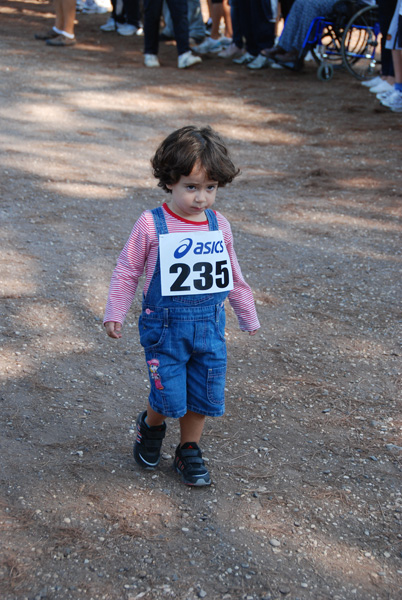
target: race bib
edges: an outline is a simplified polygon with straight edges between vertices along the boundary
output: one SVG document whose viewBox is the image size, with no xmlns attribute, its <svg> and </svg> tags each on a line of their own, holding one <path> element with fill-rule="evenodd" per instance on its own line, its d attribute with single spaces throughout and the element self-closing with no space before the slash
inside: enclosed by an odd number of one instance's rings
<svg viewBox="0 0 402 600">
<path fill-rule="evenodd" d="M 233 278 L 230 260 L 223 238 L 222 230 L 204 232 L 176 233 L 163 234 L 159 236 L 161 276 L 161 290 L 162 296 L 169 296 L 214 293 L 233 290 Z"/>
</svg>

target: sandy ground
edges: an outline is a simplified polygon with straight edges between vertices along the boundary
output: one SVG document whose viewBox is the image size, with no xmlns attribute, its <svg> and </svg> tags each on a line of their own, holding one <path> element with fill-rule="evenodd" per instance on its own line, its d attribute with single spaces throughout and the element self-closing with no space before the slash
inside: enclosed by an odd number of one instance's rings
<svg viewBox="0 0 402 600">
<path fill-rule="evenodd" d="M 319 83 L 313 63 L 299 74 L 268 69 L 254 73 L 212 56 L 191 71 L 177 71 L 174 45 L 161 46 L 162 69 L 146 70 L 142 67 L 142 38 L 124 38 L 98 31 L 108 15 L 80 16 L 75 48 L 54 50 L 33 39 L 33 33 L 51 24 L 51 6 L 45 1 L 9 0 L 0 6 L 1 228 L 1 571 L 3 600 L 42 599 L 209 599 L 397 600 L 402 595 L 401 398 L 401 116 L 385 110 L 352 76 L 338 71 L 331 83 Z M 170 421 L 159 470 L 141 473 L 132 460 L 135 418 L 146 402 L 149 384 L 137 332 L 139 300 L 135 300 L 120 342 L 107 339 L 101 324 L 111 272 L 133 224 L 143 210 L 160 204 L 165 198 L 151 176 L 149 160 L 157 144 L 170 130 L 190 123 L 213 126 L 224 136 L 242 173 L 232 185 L 219 191 L 217 206 L 231 221 L 241 267 L 255 294 L 262 330 L 254 339 L 242 334 L 229 306 L 227 334 L 229 361 L 226 416 L 207 423 L 202 445 L 214 483 L 209 489 L 190 489 L 182 485 L 170 465 L 179 429 Z"/>
</svg>

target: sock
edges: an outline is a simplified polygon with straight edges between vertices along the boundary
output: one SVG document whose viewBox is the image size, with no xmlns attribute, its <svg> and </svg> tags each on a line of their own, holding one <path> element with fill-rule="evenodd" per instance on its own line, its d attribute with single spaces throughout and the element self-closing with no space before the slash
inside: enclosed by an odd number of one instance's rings
<svg viewBox="0 0 402 600">
<path fill-rule="evenodd" d="M 63 35 L 69 39 L 74 39 L 74 34 L 71 34 L 61 30 L 59 33 L 62 35 Z"/>
<path fill-rule="evenodd" d="M 150 429 L 150 427 L 147 422 L 147 417 L 145 417 L 144 420 L 145 425 Z"/>
<path fill-rule="evenodd" d="M 61 33 L 62 35 L 63 31 L 59 29 L 55 26 L 53 26 L 53 30 L 60 35 Z"/>
<path fill-rule="evenodd" d="M 395 90 L 400 91 L 398 92 L 402 92 L 402 82 L 400 83 L 395 83 L 394 86 Z"/>
</svg>

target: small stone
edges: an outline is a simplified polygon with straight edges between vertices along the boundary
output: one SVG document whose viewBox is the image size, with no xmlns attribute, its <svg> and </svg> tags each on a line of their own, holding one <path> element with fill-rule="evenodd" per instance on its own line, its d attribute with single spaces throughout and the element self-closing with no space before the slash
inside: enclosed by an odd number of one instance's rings
<svg viewBox="0 0 402 600">
<path fill-rule="evenodd" d="M 205 590 L 201 589 L 198 593 L 198 597 L 203 598 L 205 598 L 207 596 L 207 592 Z"/>
<path fill-rule="evenodd" d="M 394 444 L 392 443 L 386 445 L 386 449 L 390 451 L 402 451 L 402 447 Z"/>
<path fill-rule="evenodd" d="M 279 587 L 279 589 L 280 593 L 284 595 L 288 595 L 290 592 L 290 588 L 286 586 L 283 585 Z"/>
<path fill-rule="evenodd" d="M 281 545 L 280 541 L 274 538 L 272 538 L 269 540 L 269 544 L 274 547 L 279 547 Z"/>
</svg>

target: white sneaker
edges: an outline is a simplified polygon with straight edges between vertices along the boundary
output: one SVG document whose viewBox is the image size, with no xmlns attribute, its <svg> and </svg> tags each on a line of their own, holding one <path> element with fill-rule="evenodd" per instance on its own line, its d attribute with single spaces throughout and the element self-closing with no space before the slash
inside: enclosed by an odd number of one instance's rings
<svg viewBox="0 0 402 600">
<path fill-rule="evenodd" d="M 115 31 L 117 26 L 115 19 L 112 17 L 110 17 L 107 22 L 103 25 L 100 26 L 100 30 L 107 32 Z"/>
<path fill-rule="evenodd" d="M 376 94 L 376 97 L 381 101 L 387 98 L 396 90 L 393 88 L 386 91 L 380 92 Z"/>
<path fill-rule="evenodd" d="M 144 35 L 144 31 L 142 27 L 139 27 L 136 32 L 137 37 L 138 36 L 142 36 Z"/>
<path fill-rule="evenodd" d="M 193 55 L 191 51 L 188 51 L 178 56 L 178 68 L 181 69 L 187 68 L 200 63 L 202 62 L 202 59 L 198 56 Z"/>
<path fill-rule="evenodd" d="M 227 47 L 231 45 L 233 41 L 232 38 L 226 37 L 227 36 L 223 36 L 218 40 L 220 43 L 221 47 Z"/>
<path fill-rule="evenodd" d="M 381 104 L 393 110 L 398 107 L 399 107 L 399 111 L 398 112 L 402 110 L 402 92 L 394 89 L 394 91 L 385 98 L 381 100 L 380 99 Z"/>
<path fill-rule="evenodd" d="M 221 46 L 220 40 L 216 40 L 209 37 L 207 37 L 202 43 L 197 45 L 193 47 L 193 50 L 197 52 L 199 54 L 206 54 L 210 52 L 219 52 L 222 48 L 222 44 Z"/>
<path fill-rule="evenodd" d="M 130 36 L 134 35 L 137 31 L 137 27 L 131 24 L 125 23 L 121 24 L 117 23 L 117 33 L 123 36 Z"/>
<path fill-rule="evenodd" d="M 243 55 L 237 58 L 234 58 L 232 62 L 236 64 L 242 65 L 243 64 L 247 64 L 255 60 L 257 58 L 254 56 L 247 52 L 246 51 Z"/>
<path fill-rule="evenodd" d="M 381 77 L 379 76 L 377 76 L 368 80 L 362 81 L 361 84 L 362 85 L 365 87 L 370 88 L 374 87 L 383 81 Z"/>
<path fill-rule="evenodd" d="M 244 50 L 240 48 L 234 43 L 233 42 L 228 46 L 224 47 L 223 49 L 218 52 L 217 56 L 223 58 L 235 58 L 240 56 L 244 54 Z"/>
<path fill-rule="evenodd" d="M 153 68 L 160 67 L 160 62 L 159 64 L 158 56 L 153 54 L 144 54 L 144 64 L 146 67 Z"/>
<path fill-rule="evenodd" d="M 108 8 L 99 5 L 93 0 L 85 0 L 85 2 L 82 9 L 82 13 L 85 14 L 103 14 L 109 12 Z"/>
<path fill-rule="evenodd" d="M 247 68 L 256 70 L 257 69 L 261 69 L 265 67 L 268 67 L 272 61 L 272 58 L 271 60 L 267 57 L 262 54 L 259 54 L 256 58 L 247 64 Z"/>
<path fill-rule="evenodd" d="M 395 90 L 395 95 L 394 93 L 393 99 L 390 98 L 389 108 L 394 112 L 402 112 L 402 92 L 398 90 Z"/>
<path fill-rule="evenodd" d="M 389 90 L 390 89 L 394 89 L 393 85 L 384 80 L 382 80 L 379 84 L 371 88 L 369 88 L 370 92 L 374 93 L 378 93 Z"/>
</svg>

